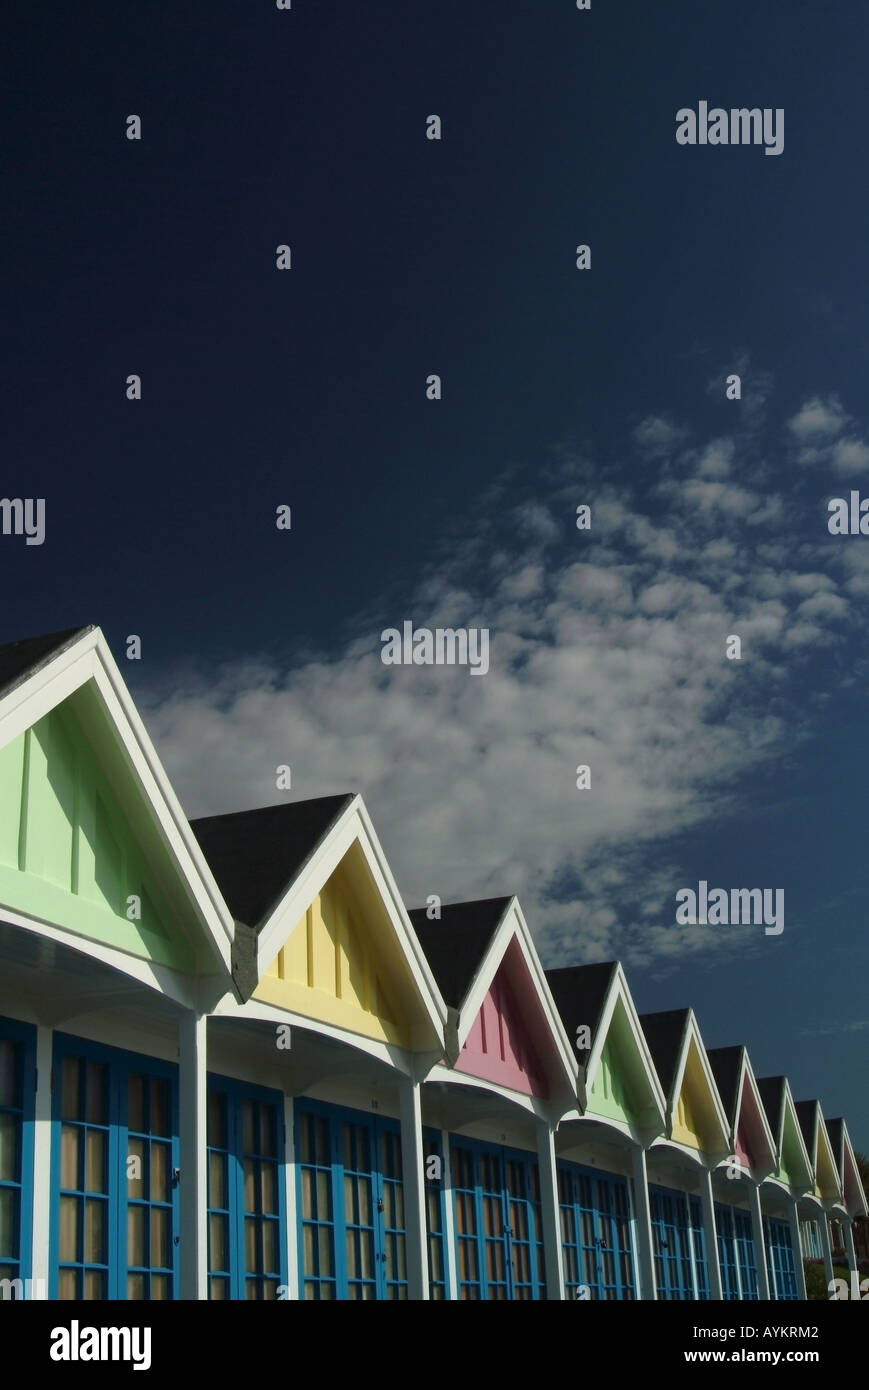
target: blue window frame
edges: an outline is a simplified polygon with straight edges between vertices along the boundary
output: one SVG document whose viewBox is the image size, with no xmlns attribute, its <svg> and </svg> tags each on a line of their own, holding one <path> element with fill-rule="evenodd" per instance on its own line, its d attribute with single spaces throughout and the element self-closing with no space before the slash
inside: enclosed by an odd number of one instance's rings
<svg viewBox="0 0 869 1390">
<path fill-rule="evenodd" d="M 423 1141 L 426 1211 L 428 1246 L 428 1266 L 430 1297 L 434 1302 L 447 1299 L 447 1272 L 445 1176 L 441 1137 L 438 1131 L 423 1129 Z M 435 1158 L 438 1163 L 431 1163 Z"/>
<path fill-rule="evenodd" d="M 636 1298 L 630 1202 L 625 1178 L 564 1161 L 558 1164 L 558 1177 L 565 1287 L 568 1297 L 575 1297 L 582 1286 L 587 1286 L 593 1300 L 630 1300 Z"/>
<path fill-rule="evenodd" d="M 727 1205 L 715 1203 L 715 1211 L 723 1295 L 726 1300 L 756 1301 L 759 1296 L 757 1263 L 750 1213 Z"/>
<path fill-rule="evenodd" d="M 400 1128 L 396 1121 L 318 1102 L 297 1099 L 295 1110 L 295 1140 L 300 1276 L 304 1300 L 400 1300 L 408 1297 L 402 1158 Z"/>
<path fill-rule="evenodd" d="M 268 1300 L 277 1298 L 280 1287 L 286 1285 L 287 1265 L 283 1100 L 281 1093 L 216 1075 L 209 1075 L 207 1136 L 208 1154 L 208 1230 L 209 1298 L 216 1300 Z"/>
<path fill-rule="evenodd" d="M 51 1297 L 56 1299 L 167 1300 L 176 1297 L 178 1273 L 177 1110 L 177 1068 L 171 1064 L 57 1033 L 54 1040 L 51 1202 Z"/>
<path fill-rule="evenodd" d="M 30 1278 L 33 1187 L 33 1162 L 36 1030 L 32 1026 L 0 1018 L 0 1279 L 23 1282 L 0 1286 L 0 1299 L 4 1298 L 7 1287 L 12 1297 L 23 1298 L 26 1292 L 24 1281 Z"/>
<path fill-rule="evenodd" d="M 797 1299 L 796 1272 L 789 1223 L 769 1217 L 764 1217 L 765 1238 L 768 1255 L 768 1264 L 772 1298 L 777 1299 Z"/>
<path fill-rule="evenodd" d="M 457 1266 L 459 1298 L 466 1300 L 535 1300 L 545 1298 L 545 1285 L 539 1176 L 536 1157 L 528 1153 L 455 1137 L 451 1146 L 452 1178 L 455 1209 Z"/>
<path fill-rule="evenodd" d="M 677 1190 L 651 1186 L 649 1190 L 656 1280 L 658 1297 L 667 1300 L 703 1300 L 709 1298 L 709 1280 L 701 1206 L 698 1198 Z"/>
</svg>

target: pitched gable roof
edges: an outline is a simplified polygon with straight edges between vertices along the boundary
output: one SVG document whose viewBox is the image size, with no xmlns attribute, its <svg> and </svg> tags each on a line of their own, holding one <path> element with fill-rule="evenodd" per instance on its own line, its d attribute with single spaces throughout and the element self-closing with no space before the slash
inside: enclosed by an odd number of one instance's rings
<svg viewBox="0 0 869 1390">
<path fill-rule="evenodd" d="M 484 900 L 442 905 L 440 920 L 429 921 L 424 908 L 410 910 L 409 916 L 445 1002 L 454 1009 L 460 1009 L 481 966 L 494 935 L 512 901 L 509 896 Z"/>
<path fill-rule="evenodd" d="M 196 819 L 191 826 L 234 917 L 247 926 L 259 931 L 290 885 L 313 855 L 328 832 L 354 800 L 353 793 L 294 802 L 282 803 L 252 810 Z"/>
<path fill-rule="evenodd" d="M 783 1160 L 786 1135 L 786 1121 L 789 1111 L 793 1116 L 793 1134 L 799 1157 L 810 1180 L 814 1180 L 813 1165 L 804 1141 L 800 1121 L 796 1111 L 787 1078 L 783 1076 L 757 1078 L 757 1085 L 777 1148 L 780 1164 Z"/>
<path fill-rule="evenodd" d="M 744 1048 L 740 1045 L 707 1050 L 707 1054 L 725 1111 L 732 1126 L 735 1127 L 738 1119 L 738 1108 L 740 1101 L 740 1083 Z"/>
<path fill-rule="evenodd" d="M 95 630 L 92 624 L 34 637 L 23 639 L 0 645 L 0 695 L 5 694 L 26 678 L 34 674 L 43 666 L 82 637 Z"/>
<path fill-rule="evenodd" d="M 613 981 L 618 969 L 618 962 L 613 961 L 582 966 L 568 967 L 546 971 L 547 980 L 569 1036 L 572 1028 L 580 1023 L 586 1024 L 590 1027 L 591 1038 L 589 1047 L 578 1050 L 578 1057 L 584 1066 L 588 1061 Z"/>
<path fill-rule="evenodd" d="M 663 1091 L 668 1100 L 672 1098 L 673 1087 L 683 1048 L 683 1043 L 690 1015 L 689 1008 L 640 1015 L 640 1019 Z"/>
<path fill-rule="evenodd" d="M 842 1188 L 844 1204 L 850 1216 L 867 1215 L 869 1209 L 846 1124 L 843 1118 L 839 1117 L 825 1122 Z"/>
</svg>

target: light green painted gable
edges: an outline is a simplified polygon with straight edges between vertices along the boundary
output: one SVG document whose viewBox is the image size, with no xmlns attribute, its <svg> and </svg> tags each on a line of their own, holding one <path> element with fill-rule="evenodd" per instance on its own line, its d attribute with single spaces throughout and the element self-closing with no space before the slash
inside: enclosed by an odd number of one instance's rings
<svg viewBox="0 0 869 1390">
<path fill-rule="evenodd" d="M 71 709 L 58 707 L 0 751 L 0 902 L 92 940 L 177 969 L 194 969 L 193 953 L 184 937 L 168 928 L 173 916 L 163 905 L 160 889 L 127 823 L 90 744 Z M 127 920 L 127 897 L 134 894 L 141 899 L 141 921 Z"/>
<path fill-rule="evenodd" d="M 588 1099 L 587 1112 L 630 1125 L 648 1125 L 655 1115 L 642 1062 L 621 998 L 616 1005 Z"/>
</svg>

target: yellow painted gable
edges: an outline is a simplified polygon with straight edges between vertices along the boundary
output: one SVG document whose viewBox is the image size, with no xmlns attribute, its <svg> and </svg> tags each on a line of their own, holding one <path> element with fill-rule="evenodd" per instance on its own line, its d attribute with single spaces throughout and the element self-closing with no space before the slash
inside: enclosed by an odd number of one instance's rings
<svg viewBox="0 0 869 1390">
<path fill-rule="evenodd" d="M 689 1049 L 679 1094 L 673 1116 L 672 1138 L 678 1142 L 701 1151 L 714 1151 L 721 1143 L 717 1136 L 718 1128 L 716 1123 L 714 1103 L 693 1037 Z"/>
<path fill-rule="evenodd" d="M 370 1038 L 409 1047 L 409 1020 L 397 1000 L 397 992 L 386 962 L 395 952 L 395 940 L 384 940 L 385 933 L 392 937 L 392 925 L 361 905 L 351 886 L 351 877 L 342 863 L 314 899 L 263 976 L 253 996 L 259 1000 Z"/>
</svg>

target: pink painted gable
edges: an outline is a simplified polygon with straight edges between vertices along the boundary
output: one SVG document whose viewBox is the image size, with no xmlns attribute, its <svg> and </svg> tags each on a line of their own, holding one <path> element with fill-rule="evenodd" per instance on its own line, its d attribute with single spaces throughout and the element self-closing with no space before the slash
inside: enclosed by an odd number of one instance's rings
<svg viewBox="0 0 869 1390">
<path fill-rule="evenodd" d="M 548 1089 L 544 1072 L 525 1024 L 502 962 L 469 1033 L 455 1066 L 456 1070 L 504 1085 L 524 1094 L 548 1099 Z M 535 1010 L 538 1006 L 536 995 L 533 1002 Z"/>
<path fill-rule="evenodd" d="M 752 1129 L 756 1131 L 762 1125 L 755 1100 L 747 1077 L 744 1077 L 738 1117 L 735 1155 L 745 1167 L 754 1168 L 756 1160 L 750 1134 Z"/>
</svg>

